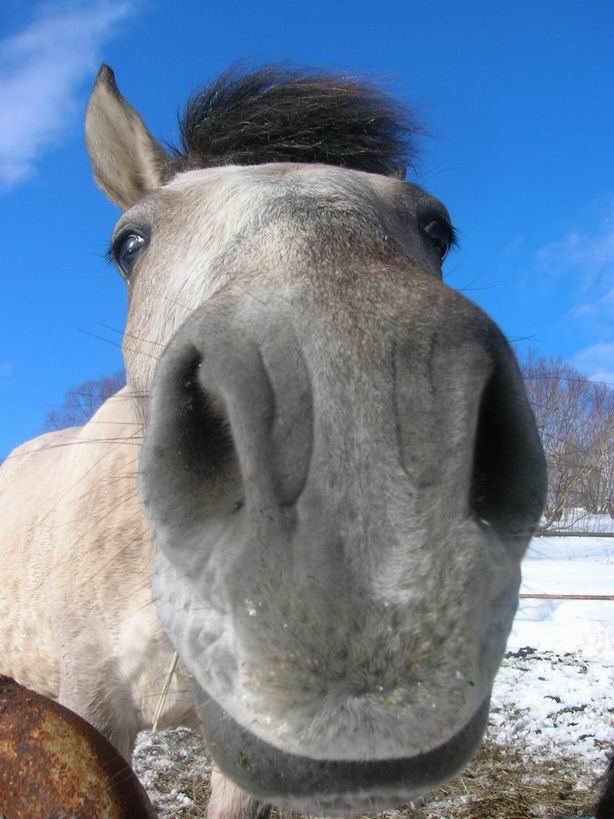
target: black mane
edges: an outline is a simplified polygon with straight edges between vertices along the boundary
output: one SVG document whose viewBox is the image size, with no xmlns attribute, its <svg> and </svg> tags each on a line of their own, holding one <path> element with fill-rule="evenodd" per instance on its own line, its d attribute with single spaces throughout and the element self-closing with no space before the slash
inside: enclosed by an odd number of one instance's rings
<svg viewBox="0 0 614 819">
<path fill-rule="evenodd" d="M 323 163 L 376 173 L 404 175 L 405 167 L 412 166 L 417 153 L 411 138 L 421 131 L 410 111 L 373 86 L 342 75 L 331 75 L 271 66 L 267 66 L 243 75 L 234 67 L 191 98 L 180 121 L 181 147 L 173 150 L 170 169 L 174 172 L 231 164 L 250 165 L 275 162 Z"/>
</svg>

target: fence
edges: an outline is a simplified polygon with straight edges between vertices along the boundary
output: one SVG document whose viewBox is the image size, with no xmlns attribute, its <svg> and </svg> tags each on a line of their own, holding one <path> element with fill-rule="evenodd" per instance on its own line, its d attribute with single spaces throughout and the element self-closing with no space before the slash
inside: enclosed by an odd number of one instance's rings
<svg viewBox="0 0 614 819">
<path fill-rule="evenodd" d="M 614 518 L 607 514 L 592 514 L 580 507 L 573 507 L 565 510 L 559 519 L 546 528 L 538 528 L 535 536 L 562 537 L 576 536 L 589 537 L 614 537 Z"/>
<path fill-rule="evenodd" d="M 614 601 L 614 595 L 605 595 L 595 594 L 579 595 L 559 593 L 560 594 L 520 593 L 519 596 L 520 599 L 542 599 L 546 600 L 550 599 L 559 600 L 576 600 L 593 601 L 597 600 L 602 601 Z"/>
<path fill-rule="evenodd" d="M 590 515 L 583 509 L 569 509 L 557 524 L 551 528 L 536 530 L 535 537 L 546 537 L 550 539 L 570 537 L 583 538 L 614 538 L 614 520 L 608 515 Z M 614 594 L 596 594 L 554 593 L 521 592 L 519 596 L 521 600 L 598 601 L 614 601 Z M 578 548 L 578 544 L 570 544 L 571 552 L 561 544 L 561 555 L 557 554 L 559 547 L 557 543 L 551 543 L 545 552 L 540 546 L 536 546 L 536 551 L 541 554 L 541 560 L 546 554 L 555 559 L 568 559 Z M 547 588 L 547 582 L 541 577 L 530 584 L 534 586 L 538 584 Z M 600 544 L 588 547 L 589 554 L 594 553 L 594 549 L 600 550 Z M 614 560 L 614 541 L 611 547 L 605 547 Z"/>
</svg>

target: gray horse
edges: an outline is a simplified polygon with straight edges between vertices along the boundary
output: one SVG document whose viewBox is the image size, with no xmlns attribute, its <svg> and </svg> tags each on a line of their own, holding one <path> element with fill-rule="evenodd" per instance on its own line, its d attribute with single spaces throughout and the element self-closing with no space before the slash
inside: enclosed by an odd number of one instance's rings
<svg viewBox="0 0 614 819">
<path fill-rule="evenodd" d="M 86 132 L 94 174 L 102 190 L 124 211 L 113 232 L 110 253 L 128 283 L 129 307 L 124 349 L 128 385 L 83 428 L 40 438 L 13 453 L 0 478 L 3 565 L 8 567 L 0 610 L 1 670 L 75 708 L 129 755 L 138 729 L 150 722 L 157 687 L 172 651 L 153 608 L 183 662 L 167 707 L 166 722 L 192 717 L 190 688 L 216 764 L 210 817 L 257 816 L 268 802 L 306 812 L 342 815 L 394 806 L 450 777 L 468 761 L 486 729 L 490 693 L 517 605 L 521 560 L 541 511 L 546 487 L 543 453 L 514 356 L 499 329 L 480 309 L 442 283 L 441 265 L 455 235 L 444 205 L 403 178 L 412 126 L 402 110 L 380 92 L 346 78 L 270 69 L 243 75 L 228 73 L 192 100 L 182 121 L 182 149 L 164 150 L 119 92 L 110 69 L 102 67 L 89 103 Z"/>
</svg>

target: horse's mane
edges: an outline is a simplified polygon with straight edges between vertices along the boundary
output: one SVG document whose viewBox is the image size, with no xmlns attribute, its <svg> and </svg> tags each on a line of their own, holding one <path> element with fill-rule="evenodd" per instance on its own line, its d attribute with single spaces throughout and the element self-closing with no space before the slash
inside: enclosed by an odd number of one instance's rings
<svg viewBox="0 0 614 819">
<path fill-rule="evenodd" d="M 245 74 L 233 67 L 190 98 L 180 122 L 181 147 L 173 149 L 170 164 L 173 172 L 228 164 L 249 165 L 276 162 L 323 163 L 376 173 L 404 175 L 404 168 L 413 164 L 417 152 L 412 138 L 421 131 L 409 109 L 397 103 L 379 89 L 369 84 L 344 75 L 325 74 L 276 66 L 266 66 Z"/>
</svg>

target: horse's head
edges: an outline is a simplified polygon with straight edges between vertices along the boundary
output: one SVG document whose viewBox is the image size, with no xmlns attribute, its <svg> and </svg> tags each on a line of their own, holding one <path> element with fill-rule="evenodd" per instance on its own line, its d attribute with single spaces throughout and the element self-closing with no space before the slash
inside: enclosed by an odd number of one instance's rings
<svg viewBox="0 0 614 819">
<path fill-rule="evenodd" d="M 441 261 L 454 236 L 445 206 L 421 189 L 398 178 L 401 142 L 395 106 L 345 79 L 268 73 L 223 81 L 191 104 L 182 153 L 168 153 L 154 140 L 136 112 L 121 98 L 109 69 L 102 69 L 90 102 L 86 134 L 96 177 L 103 190 L 125 211 L 115 229 L 111 251 L 129 283 L 129 314 L 124 346 L 128 381 L 146 428 L 140 474 L 143 509 L 159 548 L 154 577 L 159 615 L 193 677 L 201 715 L 217 764 L 243 788 L 266 800 L 330 814 L 395 804 L 448 777 L 463 765 L 483 735 L 491 689 L 517 604 L 520 561 L 543 505 L 545 477 L 544 458 L 514 356 L 499 329 L 480 309 L 441 282 Z"/>
</svg>

